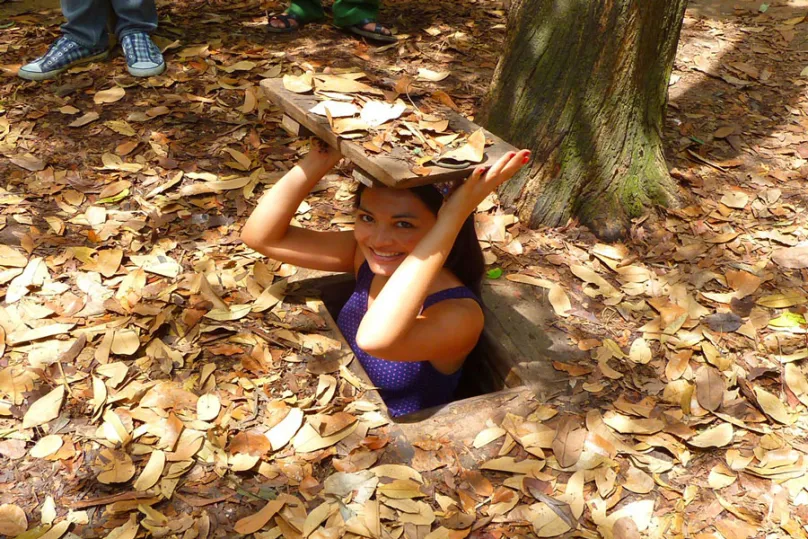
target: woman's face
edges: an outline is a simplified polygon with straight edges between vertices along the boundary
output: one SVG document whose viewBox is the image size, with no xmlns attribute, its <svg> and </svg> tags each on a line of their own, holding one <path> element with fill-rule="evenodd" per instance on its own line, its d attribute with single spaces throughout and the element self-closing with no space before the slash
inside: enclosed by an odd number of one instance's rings
<svg viewBox="0 0 808 539">
<path fill-rule="evenodd" d="M 419 198 L 408 190 L 396 190 L 382 187 L 366 188 L 362 193 L 356 216 L 355 237 L 359 247 L 373 273 L 389 277 L 434 225 L 437 218 Z"/>
</svg>

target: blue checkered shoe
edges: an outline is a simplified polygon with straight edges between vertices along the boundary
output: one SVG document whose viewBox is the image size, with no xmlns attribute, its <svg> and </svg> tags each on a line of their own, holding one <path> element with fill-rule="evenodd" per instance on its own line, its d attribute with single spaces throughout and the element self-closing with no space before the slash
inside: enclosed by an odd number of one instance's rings
<svg viewBox="0 0 808 539">
<path fill-rule="evenodd" d="M 159 48 L 155 45 L 147 34 L 142 32 L 125 35 L 122 39 L 121 43 L 127 64 L 127 68 L 130 74 L 137 77 L 147 77 L 161 74 L 165 70 L 166 66 L 165 62 Z"/>
<path fill-rule="evenodd" d="M 64 36 L 53 43 L 46 54 L 21 67 L 18 72 L 18 76 L 24 79 L 37 81 L 49 79 L 73 66 L 106 58 L 109 54 L 109 50 L 92 50 L 81 45 Z"/>
</svg>

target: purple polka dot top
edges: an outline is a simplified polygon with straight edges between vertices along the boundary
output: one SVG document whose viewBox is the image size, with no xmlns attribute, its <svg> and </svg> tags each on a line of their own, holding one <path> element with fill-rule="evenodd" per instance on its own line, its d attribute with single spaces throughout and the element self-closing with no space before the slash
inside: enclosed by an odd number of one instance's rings
<svg viewBox="0 0 808 539">
<path fill-rule="evenodd" d="M 396 417 L 452 401 L 461 375 L 462 368 L 451 375 L 446 375 L 436 370 L 429 361 L 411 362 L 390 361 L 374 357 L 357 347 L 356 338 L 359 326 L 368 309 L 368 295 L 374 275 L 366 262 L 360 268 L 354 292 L 338 315 L 338 326 L 374 385 L 379 388 L 379 392 L 387 407 L 390 417 Z M 468 287 L 461 286 L 444 290 L 430 295 L 425 299 L 422 310 L 446 299 L 472 299 L 480 301 Z"/>
</svg>

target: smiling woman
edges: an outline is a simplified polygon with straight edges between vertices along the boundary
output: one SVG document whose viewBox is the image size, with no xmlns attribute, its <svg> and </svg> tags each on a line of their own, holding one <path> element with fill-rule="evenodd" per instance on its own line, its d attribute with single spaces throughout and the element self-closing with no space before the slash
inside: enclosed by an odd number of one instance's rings
<svg viewBox="0 0 808 539">
<path fill-rule="evenodd" d="M 483 314 L 478 298 L 483 266 L 471 215 L 481 201 L 529 160 L 529 151 L 507 153 L 488 170 L 477 169 L 447 200 L 434 185 L 396 191 L 386 187 L 360 188 L 357 194 L 356 223 L 354 232 L 320 232 L 289 226 L 295 211 L 312 188 L 341 158 L 340 153 L 316 141 L 308 155 L 271 188 L 259 203 L 242 230 L 242 241 L 257 251 L 274 259 L 313 269 L 355 273 L 357 280 L 355 291 L 338 316 L 338 325 L 387 405 L 390 415 L 394 417 L 452 401 L 463 363 L 476 344 L 483 329 Z"/>
</svg>

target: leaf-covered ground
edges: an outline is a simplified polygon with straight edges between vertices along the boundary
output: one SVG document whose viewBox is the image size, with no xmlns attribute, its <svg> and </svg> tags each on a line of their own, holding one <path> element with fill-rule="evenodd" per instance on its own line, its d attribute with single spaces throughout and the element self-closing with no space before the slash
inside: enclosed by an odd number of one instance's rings
<svg viewBox="0 0 808 539">
<path fill-rule="evenodd" d="M 165 75 L 141 81 L 127 76 L 122 58 L 73 70 L 48 83 L 23 82 L 12 75 L 20 63 L 42 52 L 58 33 L 59 10 L 29 12 L 0 20 L 0 372 L 0 535 L 27 537 L 255 537 L 492 538 L 523 536 L 752 538 L 808 537 L 806 411 L 808 232 L 806 210 L 808 7 L 805 2 L 695 2 L 688 10 L 672 80 L 665 136 L 672 173 L 683 185 L 684 205 L 636 223 L 627 242 L 602 246 L 574 223 L 557 230 L 528 231 L 493 203 L 479 217 L 480 231 L 490 238 L 487 259 L 500 278 L 523 283 L 525 294 L 557 314 L 551 321 L 585 357 L 552 363 L 567 376 L 564 389 L 534 402 L 529 413 L 506 415 L 467 439 L 416 439 L 416 459 L 397 462 L 393 433 L 364 384 L 329 358 L 342 354 L 312 302 L 296 294 L 295 269 L 260 258 L 238 242 L 239 230 L 259 194 L 292 164 L 305 145 L 279 129 L 280 115 L 258 92 L 260 79 L 311 70 L 360 70 L 382 88 L 408 75 L 419 91 L 453 103 L 473 118 L 501 50 L 505 19 L 499 1 L 392 2 L 383 14 L 403 38 L 398 46 L 378 48 L 318 24 L 289 39 L 266 35 L 264 10 L 281 8 L 273 3 L 177 2 L 161 5 L 159 38 L 170 66 Z M 350 227 L 351 185 L 344 170 L 331 174 L 298 211 L 297 220 L 321 229 Z M 473 464 L 462 456 L 486 454 Z"/>
</svg>

